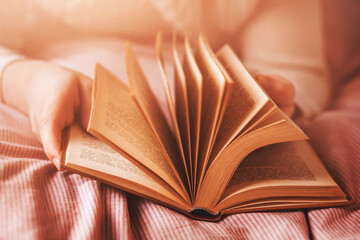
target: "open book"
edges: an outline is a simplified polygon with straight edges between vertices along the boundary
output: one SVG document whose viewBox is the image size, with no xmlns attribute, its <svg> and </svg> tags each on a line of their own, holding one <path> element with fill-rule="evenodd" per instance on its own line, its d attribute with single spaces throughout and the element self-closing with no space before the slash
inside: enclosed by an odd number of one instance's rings
<svg viewBox="0 0 360 240">
<path fill-rule="evenodd" d="M 345 195 L 329 175 L 311 147 L 305 140 L 307 136 L 277 107 L 246 70 L 231 48 L 226 45 L 215 54 L 210 47 L 204 35 L 199 36 L 195 54 L 189 41 L 185 38 L 182 52 L 175 41 L 169 47 L 172 53 L 173 74 L 169 75 L 166 66 L 168 62 L 164 57 L 161 35 L 157 35 L 155 51 L 157 68 L 163 90 L 166 108 L 162 107 L 148 80 L 130 43 L 125 45 L 125 58 L 128 86 L 100 65 L 97 65 L 93 90 L 91 115 L 87 130 L 91 135 L 87 133 L 75 122 L 63 133 L 63 141 L 61 167 L 99 180 L 127 191 L 147 198 L 199 219 L 216 220 L 223 214 L 251 211 L 344 205 L 348 202 Z M 170 88 L 169 79 L 173 80 L 173 88 Z"/>
</svg>

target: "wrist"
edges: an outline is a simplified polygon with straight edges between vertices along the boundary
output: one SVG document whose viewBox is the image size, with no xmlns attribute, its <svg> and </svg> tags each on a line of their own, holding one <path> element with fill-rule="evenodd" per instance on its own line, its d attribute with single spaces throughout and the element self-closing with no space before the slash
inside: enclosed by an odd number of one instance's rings
<svg viewBox="0 0 360 240">
<path fill-rule="evenodd" d="M 26 58 L 22 55 L 21 55 L 14 53 L 10 53 L 12 54 L 7 54 L 3 56 L 1 56 L 0 61 L 0 103 L 5 103 L 4 98 L 4 88 L 3 84 L 4 80 L 3 80 L 5 73 L 6 69 L 11 65 L 18 61 L 25 59 Z"/>
<path fill-rule="evenodd" d="M 27 112 L 27 93 L 31 88 L 31 82 L 33 78 L 31 72 L 32 72 L 32 68 L 30 63 L 34 60 L 24 58 L 20 58 L 11 62 L 3 69 L 2 78 L 2 99 L 4 103 L 17 109 L 26 114 Z"/>
</svg>

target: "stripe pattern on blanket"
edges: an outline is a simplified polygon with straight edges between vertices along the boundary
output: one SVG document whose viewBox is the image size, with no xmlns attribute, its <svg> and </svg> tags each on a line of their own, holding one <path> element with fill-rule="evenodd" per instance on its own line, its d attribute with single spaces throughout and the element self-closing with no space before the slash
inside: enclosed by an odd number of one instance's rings
<svg viewBox="0 0 360 240">
<path fill-rule="evenodd" d="M 360 89 L 360 80 L 351 82 L 354 86 L 345 87 L 345 95 L 334 102 L 334 108 L 311 120 L 299 121 L 312 140 L 314 146 L 332 175 L 355 202 L 352 206 L 304 211 L 287 211 L 237 214 L 224 217 L 219 223 L 213 223 L 194 220 L 157 204 L 79 175 L 67 172 L 58 172 L 46 157 L 40 143 L 32 132 L 28 118 L 5 105 L 0 105 L 0 234 L 0 239 L 11 237 L 17 239 L 100 239 L 104 238 L 125 239 L 279 239 L 309 239 L 310 235 L 313 239 L 352 239 L 360 238 L 359 182 L 360 170 L 360 125 L 360 111 L 358 104 L 346 104 L 350 100 L 359 102 L 360 90 L 356 91 L 354 85 Z"/>
</svg>

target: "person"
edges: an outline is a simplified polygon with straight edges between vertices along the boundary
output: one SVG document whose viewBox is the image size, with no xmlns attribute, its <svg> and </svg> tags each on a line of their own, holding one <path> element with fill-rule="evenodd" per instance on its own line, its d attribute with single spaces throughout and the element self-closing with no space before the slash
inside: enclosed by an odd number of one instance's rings
<svg viewBox="0 0 360 240">
<path fill-rule="evenodd" d="M 174 29 L 181 34 L 189 33 L 194 36 L 199 32 L 205 32 L 215 48 L 228 41 L 238 52 L 245 65 L 253 74 L 257 74 L 256 79 L 275 102 L 289 116 L 293 115 L 296 106 L 303 115 L 309 117 L 321 111 L 326 106 L 331 90 L 325 74 L 322 52 L 321 26 L 318 1 L 284 1 L 280 0 L 262 1 L 237 1 L 233 0 L 223 1 L 180 1 L 170 0 L 154 1 L 150 0 L 124 1 L 109 0 L 105 1 L 69 1 L 57 0 L 49 2 L 32 0 L 25 3 L 18 1 L 2 1 L 0 11 L 0 77 L 1 83 L 0 94 L 2 102 L 17 109 L 29 117 L 32 129 L 42 143 L 47 156 L 59 169 L 59 162 L 62 130 L 73 122 L 75 118 L 79 117 L 84 128 L 88 125 L 92 79 L 74 67 L 64 67 L 53 61 L 60 53 L 52 59 L 41 58 L 51 51 L 57 43 L 67 42 L 67 49 L 75 52 L 79 50 L 71 44 L 72 40 L 77 43 L 93 38 L 128 38 L 143 42 L 148 41 L 159 29 L 169 36 Z M 96 62 L 96 53 L 93 57 Z"/>
</svg>

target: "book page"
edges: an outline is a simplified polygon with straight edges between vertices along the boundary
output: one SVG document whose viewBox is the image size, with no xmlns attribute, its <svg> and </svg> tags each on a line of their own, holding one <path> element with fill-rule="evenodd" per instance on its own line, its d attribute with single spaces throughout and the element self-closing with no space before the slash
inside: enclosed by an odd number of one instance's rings
<svg viewBox="0 0 360 240">
<path fill-rule="evenodd" d="M 265 105 L 270 100 L 247 71 L 231 48 L 227 44 L 223 48 L 218 51 L 217 56 L 220 61 L 235 83 L 225 114 L 215 141 L 214 148 L 212 152 L 211 161 L 231 142 L 250 121 Z"/>
<path fill-rule="evenodd" d="M 160 148 L 158 143 L 153 135 L 144 118 L 130 94 L 129 90 L 124 83 L 123 83 L 104 68 L 98 65 L 96 69 L 95 85 L 93 90 L 95 93 L 88 131 L 97 137 L 101 137 L 115 145 L 121 150 L 148 168 L 162 178 L 182 196 L 186 198 L 185 190 L 181 183 L 180 179 L 177 175 L 176 170 L 171 167 Z"/>
<path fill-rule="evenodd" d="M 170 128 L 162 112 L 155 96 L 151 90 L 148 82 L 133 51 L 130 42 L 126 46 L 126 54 L 125 58 L 126 66 L 131 92 L 138 106 L 148 123 L 166 158 L 173 167 L 179 173 L 182 183 L 187 183 L 187 174 L 180 154 L 175 137 L 174 137 Z"/>
<path fill-rule="evenodd" d="M 236 138 L 244 136 L 246 134 L 254 129 L 256 129 L 257 126 L 263 122 L 266 121 L 267 118 L 272 117 L 270 116 L 277 113 L 274 112 L 278 112 L 280 111 L 279 108 L 270 101 L 268 101 L 258 113 L 245 125 L 240 132 L 236 137 Z"/>
<path fill-rule="evenodd" d="M 222 102 L 224 95 L 227 81 L 212 58 L 210 53 L 211 49 L 207 47 L 208 43 L 204 35 L 200 35 L 198 43 L 198 50 L 196 56 L 196 61 L 203 77 L 203 87 L 201 119 L 199 149 L 196 183 L 199 185 L 202 180 L 207 164 L 208 159 L 211 149 L 210 150 L 212 139 L 216 136 L 214 136 L 221 109 Z"/>
<path fill-rule="evenodd" d="M 179 57 L 176 40 L 176 36 L 174 36 L 172 49 L 173 51 L 174 64 L 175 70 L 174 75 L 175 97 L 175 106 L 176 116 L 179 128 L 183 148 L 187 162 L 187 166 L 190 177 L 191 182 L 193 182 L 193 167 L 191 153 L 190 125 L 189 106 L 187 90 L 187 86 L 185 74 Z"/>
<path fill-rule="evenodd" d="M 186 203 L 173 189 L 157 176 L 153 173 L 145 168 L 136 165 L 131 161 L 108 146 L 104 143 L 86 133 L 76 121 L 69 127 L 68 134 L 68 142 L 65 156 L 64 167 L 73 171 L 80 172 L 134 193 L 142 195 L 162 201 L 182 209 L 186 208 Z"/>
<path fill-rule="evenodd" d="M 188 38 L 185 38 L 185 44 L 183 66 L 184 71 L 187 90 L 188 102 L 189 111 L 189 115 L 191 147 L 191 157 L 193 169 L 193 190 L 195 187 L 195 182 L 197 170 L 198 148 L 199 148 L 200 132 L 202 97 L 203 80 L 202 75 L 198 66 L 195 60 Z"/>
<path fill-rule="evenodd" d="M 226 85 L 225 90 L 223 97 L 219 115 L 216 125 L 214 136 L 214 137 L 211 142 L 211 146 L 210 148 L 212 152 L 213 148 L 213 147 L 221 126 L 230 98 L 232 96 L 232 92 L 234 87 L 234 82 L 231 77 L 220 62 L 219 61 L 216 56 L 213 52 L 210 52 L 214 61 L 223 75 L 226 81 Z"/>
<path fill-rule="evenodd" d="M 327 172 L 321 161 L 308 143 L 304 141 L 297 141 L 293 142 L 281 143 L 264 147 L 255 151 L 245 158 L 236 170 L 223 195 L 218 206 L 220 208 L 228 207 L 235 202 L 246 202 L 258 198 L 265 198 L 285 196 L 303 198 L 320 197 L 333 197 L 340 193 L 338 187 Z M 258 189 L 260 195 L 256 195 L 256 189 Z M 273 189 L 277 189 L 281 192 L 280 194 Z M 322 186 L 330 191 L 324 189 L 320 190 Z M 253 192 L 247 196 L 247 192 Z M 339 197 L 345 197 L 341 193 Z M 266 189 L 269 189 L 266 194 Z"/>
<path fill-rule="evenodd" d="M 171 120 L 174 127 L 173 131 L 174 133 L 175 138 L 178 145 L 178 148 L 181 155 L 181 158 L 185 167 L 185 170 L 187 174 L 187 179 L 189 180 L 190 179 L 189 174 L 189 163 L 186 159 L 184 150 L 182 142 L 181 135 L 179 127 L 175 110 L 175 106 L 173 100 L 169 85 L 168 77 L 166 76 L 164 62 L 163 53 L 162 38 L 161 33 L 157 33 L 156 44 L 156 50 L 157 60 L 161 74 L 164 91 L 166 98 L 168 110 L 169 111 Z M 178 104 L 182 104 L 179 101 Z"/>
<path fill-rule="evenodd" d="M 316 179 L 312 172 L 302 159 L 298 152 L 295 151 L 295 146 L 291 143 L 279 143 L 256 150 L 244 159 L 235 172 L 228 185 L 226 191 L 231 191 L 231 189 L 239 189 L 243 185 L 250 184 L 258 181 L 271 180 L 282 180 L 287 181 L 291 180 L 300 181 L 315 181 Z"/>
<path fill-rule="evenodd" d="M 197 204 L 202 207 L 210 207 L 217 203 L 231 178 L 238 166 L 246 156 L 256 149 L 264 146 L 276 143 L 289 141 L 302 140 L 306 139 L 306 135 L 300 131 L 297 130 L 294 126 L 284 119 L 282 115 L 275 112 L 259 124 L 250 132 L 241 137 L 235 139 L 228 147 L 223 150 L 211 164 L 208 169 L 199 190 L 196 200 Z M 217 180 L 221 178 L 221 182 Z"/>
</svg>

